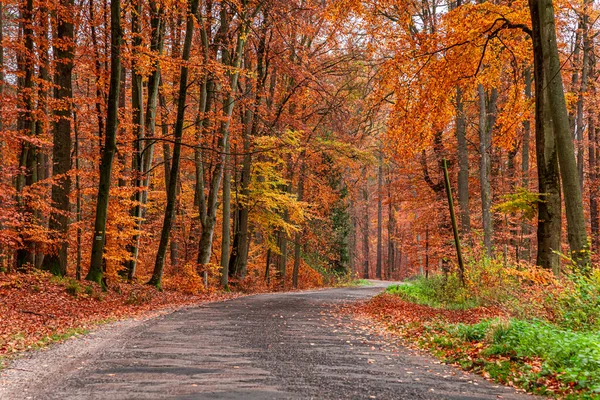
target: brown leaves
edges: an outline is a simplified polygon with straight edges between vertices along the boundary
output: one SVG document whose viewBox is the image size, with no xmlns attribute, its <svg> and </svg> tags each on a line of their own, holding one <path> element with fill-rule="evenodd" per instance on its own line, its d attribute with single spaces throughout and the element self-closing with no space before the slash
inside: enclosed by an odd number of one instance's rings
<svg viewBox="0 0 600 400">
<path fill-rule="evenodd" d="M 0 356 L 28 349 L 49 341 L 62 339 L 65 333 L 86 329 L 104 321 L 124 318 L 143 314 L 155 310 L 235 297 L 235 294 L 224 294 L 218 293 L 194 295 L 169 290 L 161 292 L 150 286 L 139 284 L 115 284 L 105 293 L 97 284 L 57 278 L 46 273 L 35 272 L 28 274 L 0 274 Z"/>
</svg>

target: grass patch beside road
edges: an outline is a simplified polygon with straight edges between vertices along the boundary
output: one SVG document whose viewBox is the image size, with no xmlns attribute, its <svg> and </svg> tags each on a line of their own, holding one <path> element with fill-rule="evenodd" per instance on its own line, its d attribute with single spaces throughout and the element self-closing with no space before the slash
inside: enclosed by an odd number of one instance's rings
<svg viewBox="0 0 600 400">
<path fill-rule="evenodd" d="M 357 306 L 355 311 L 386 326 L 391 331 L 417 346 L 428 350 L 443 361 L 480 374 L 501 383 L 521 388 L 532 393 L 570 399 L 600 399 L 600 272 L 596 271 L 588 276 L 566 276 L 558 278 L 536 267 L 495 269 L 486 264 L 486 270 L 473 268 L 465 278 L 465 286 L 461 284 L 455 275 L 435 275 L 429 279 L 418 278 L 405 284 L 389 287 L 385 293 Z"/>
</svg>

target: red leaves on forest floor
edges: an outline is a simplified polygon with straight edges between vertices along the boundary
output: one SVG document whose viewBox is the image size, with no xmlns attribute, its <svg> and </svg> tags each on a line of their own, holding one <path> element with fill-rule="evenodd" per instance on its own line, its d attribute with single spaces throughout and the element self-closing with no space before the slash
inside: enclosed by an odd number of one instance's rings
<svg viewBox="0 0 600 400">
<path fill-rule="evenodd" d="M 367 302 L 354 306 L 353 311 L 360 314 L 365 314 L 381 321 L 391 323 L 395 325 L 407 325 L 438 321 L 450 324 L 462 323 L 467 324 L 474 324 L 486 319 L 497 317 L 508 317 L 501 309 L 494 307 L 479 307 L 466 310 L 456 310 L 440 309 L 417 304 L 402 300 L 400 297 L 389 294 L 383 294 L 373 298 Z"/>
<path fill-rule="evenodd" d="M 103 321 L 119 319 L 141 315 L 150 311 L 221 300 L 236 297 L 236 294 L 209 293 L 197 295 L 186 294 L 174 291 L 159 291 L 152 287 L 141 284 L 113 284 L 107 291 L 103 291 L 97 284 L 57 279 L 46 273 L 30 273 L 28 274 L 0 274 L 0 357 L 9 354 L 35 347 L 54 335 L 60 336 L 78 329 L 83 330 Z"/>
</svg>

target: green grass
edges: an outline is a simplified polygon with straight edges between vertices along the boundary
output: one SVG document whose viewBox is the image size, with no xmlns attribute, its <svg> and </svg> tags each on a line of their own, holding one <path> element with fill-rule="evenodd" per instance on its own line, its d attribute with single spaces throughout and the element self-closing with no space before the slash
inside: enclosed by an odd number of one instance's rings
<svg viewBox="0 0 600 400">
<path fill-rule="evenodd" d="M 336 281 L 334 286 L 337 287 L 354 287 L 367 286 L 371 286 L 374 284 L 369 281 L 365 279 L 357 279 L 345 278 L 341 278 L 337 282 Z"/>
<path fill-rule="evenodd" d="M 482 373 L 499 382 L 512 384 L 538 394 L 553 395 L 553 386 L 548 386 L 548 382 L 558 382 L 563 398 L 600 399 L 600 272 L 596 271 L 589 276 L 574 275 L 566 277 L 565 288 L 562 292 L 549 292 L 544 307 L 551 307 L 548 320 L 535 319 L 529 312 L 513 312 L 521 308 L 527 311 L 531 305 L 516 296 L 517 291 L 502 290 L 494 292 L 483 287 L 477 287 L 479 294 L 472 293 L 462 287 L 455 276 L 434 275 L 428 279 L 419 277 L 404 284 L 388 287 L 387 292 L 413 303 L 447 309 L 467 309 L 481 305 L 501 303 L 512 312 L 513 320 L 485 320 L 476 324 L 436 325 L 424 324 L 426 334 L 418 341 L 422 346 L 432 349 L 435 354 L 466 369 Z M 519 285 L 518 281 L 507 280 L 504 284 Z M 519 290 L 536 290 L 536 288 L 523 287 Z"/>
<path fill-rule="evenodd" d="M 435 275 L 428 278 L 420 277 L 405 283 L 388 287 L 386 291 L 391 294 L 396 295 L 407 301 L 436 308 L 459 309 L 466 309 L 476 307 L 478 304 L 476 300 L 472 299 L 454 275 L 450 275 L 446 277 L 442 275 Z"/>
<path fill-rule="evenodd" d="M 483 362 L 483 369 L 493 378 L 501 382 L 507 382 L 512 367 L 517 369 L 516 379 L 520 386 L 543 394 L 545 388 L 537 383 L 543 377 L 554 377 L 565 386 L 585 391 L 588 398 L 600 398 L 600 332 L 578 332 L 561 328 L 543 321 L 512 320 L 508 321 L 488 320 L 472 325 L 457 324 L 447 326 L 444 340 L 450 343 L 454 338 L 464 342 L 481 342 L 484 346 L 482 357 L 496 358 L 500 357 L 504 360 L 497 362 Z M 541 370 L 533 370 L 528 362 L 533 359 L 541 360 Z M 443 340 L 435 337 L 431 342 L 436 345 Z"/>
</svg>

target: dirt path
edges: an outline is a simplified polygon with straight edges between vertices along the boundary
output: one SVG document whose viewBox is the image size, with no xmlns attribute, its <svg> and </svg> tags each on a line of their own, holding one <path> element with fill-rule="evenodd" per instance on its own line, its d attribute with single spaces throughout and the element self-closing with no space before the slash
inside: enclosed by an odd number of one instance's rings
<svg viewBox="0 0 600 400">
<path fill-rule="evenodd" d="M 400 347 L 390 345 L 388 340 L 376 334 L 369 334 L 352 327 L 348 318 L 332 313 L 332 305 L 369 297 L 381 291 L 386 283 L 377 283 L 370 287 L 259 295 L 185 309 L 143 321 L 130 320 L 106 326 L 90 334 L 52 347 L 46 351 L 34 352 L 12 363 L 10 367 L 0 373 L 0 399 L 151 399 L 162 398 L 195 399 L 492 399 L 499 398 L 512 399 L 529 398 L 510 389 L 494 385 L 478 377 L 461 372 Z"/>
</svg>

